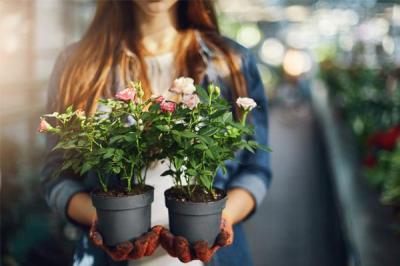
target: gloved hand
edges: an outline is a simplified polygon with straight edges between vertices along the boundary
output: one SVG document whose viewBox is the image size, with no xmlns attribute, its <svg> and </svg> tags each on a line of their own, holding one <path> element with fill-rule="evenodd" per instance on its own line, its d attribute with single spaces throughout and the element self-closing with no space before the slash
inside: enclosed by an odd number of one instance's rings
<svg viewBox="0 0 400 266">
<path fill-rule="evenodd" d="M 168 252 L 170 256 L 177 257 L 181 261 L 185 263 L 189 262 L 193 260 L 200 260 L 204 262 L 209 262 L 216 251 L 221 247 L 231 245 L 233 241 L 233 234 L 232 221 L 229 216 L 223 213 L 221 221 L 221 231 L 216 240 L 213 246 L 209 249 L 207 241 L 199 241 L 195 242 L 192 246 L 189 244 L 188 240 L 183 237 L 179 236 L 175 236 L 168 230 L 164 228 L 161 230 L 160 237 L 160 242 L 162 247 Z"/>
<path fill-rule="evenodd" d="M 105 251 L 114 261 L 122 261 L 141 258 L 145 256 L 151 256 L 159 245 L 159 237 L 161 232 L 164 228 L 158 225 L 153 227 L 150 231 L 144 234 L 133 241 L 127 241 L 123 243 L 119 244 L 114 247 L 107 246 L 103 243 L 103 239 L 101 235 L 97 230 L 96 223 L 98 222 L 94 221 L 91 226 L 89 234 L 89 237 L 93 244 L 98 247 Z"/>
</svg>

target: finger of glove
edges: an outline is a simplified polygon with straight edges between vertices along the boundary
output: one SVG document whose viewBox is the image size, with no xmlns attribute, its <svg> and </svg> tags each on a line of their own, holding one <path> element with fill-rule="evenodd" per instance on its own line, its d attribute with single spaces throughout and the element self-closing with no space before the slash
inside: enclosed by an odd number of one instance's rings
<svg viewBox="0 0 400 266">
<path fill-rule="evenodd" d="M 155 225 L 157 226 L 152 227 L 151 231 L 158 235 L 160 235 L 163 230 L 166 230 L 163 226 L 159 225 Z"/>
<path fill-rule="evenodd" d="M 140 237 L 133 242 L 133 249 L 129 255 L 129 258 L 132 259 L 137 259 L 141 258 L 145 255 L 148 244 L 146 235 Z"/>
<path fill-rule="evenodd" d="M 221 221 L 221 227 L 220 239 L 219 239 L 221 247 L 222 246 L 224 246 L 232 244 L 233 240 L 233 231 L 232 224 L 228 219 L 224 218 L 222 218 Z"/>
<path fill-rule="evenodd" d="M 114 261 L 121 261 L 126 260 L 129 254 L 132 250 L 134 248 L 132 243 L 128 241 L 117 245 L 115 248 L 116 249 L 110 249 L 105 246 L 103 246 L 103 248 Z"/>
<path fill-rule="evenodd" d="M 89 237 L 91 241 L 94 245 L 98 247 L 102 247 L 104 243 L 103 240 L 102 236 L 101 235 L 98 231 L 90 230 Z"/>
<path fill-rule="evenodd" d="M 103 239 L 101 235 L 97 230 L 97 221 L 95 220 L 94 219 L 90 227 L 89 234 L 89 238 L 95 246 L 99 247 L 103 246 Z"/>
<path fill-rule="evenodd" d="M 159 235 L 153 231 L 151 231 L 146 235 L 147 239 L 147 247 L 144 256 L 148 256 L 152 255 L 158 246 L 159 244 Z"/>
<path fill-rule="evenodd" d="M 204 262 L 209 262 L 211 259 L 214 253 L 211 249 L 208 248 L 208 244 L 207 241 L 198 241 L 194 243 L 193 248 L 197 259 L 198 259 Z"/>
<path fill-rule="evenodd" d="M 228 232 L 224 230 L 223 229 L 217 237 L 216 244 L 217 245 L 221 246 L 226 246 L 232 244 L 233 240 L 231 233 Z"/>
<path fill-rule="evenodd" d="M 183 237 L 178 236 L 174 238 L 174 244 L 173 242 L 175 252 L 180 261 L 186 263 L 192 260 L 192 256 L 190 250 L 190 245 L 188 241 Z"/>
<path fill-rule="evenodd" d="M 167 229 L 163 229 L 160 234 L 160 242 L 162 247 L 167 251 L 170 256 L 175 257 L 176 257 L 176 254 L 174 248 L 174 238 L 173 234 L 168 231 Z"/>
</svg>

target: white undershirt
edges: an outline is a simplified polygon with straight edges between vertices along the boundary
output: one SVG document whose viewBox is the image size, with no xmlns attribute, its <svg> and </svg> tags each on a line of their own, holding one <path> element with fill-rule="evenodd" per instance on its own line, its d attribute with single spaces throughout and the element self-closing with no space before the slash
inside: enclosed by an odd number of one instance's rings
<svg viewBox="0 0 400 266">
<path fill-rule="evenodd" d="M 154 199 L 151 212 L 152 218 L 152 225 L 162 225 L 168 227 L 168 211 L 165 205 L 164 195 L 164 191 L 173 186 L 173 182 L 171 176 L 160 176 L 164 171 L 168 170 L 168 166 L 169 162 L 165 159 L 164 163 L 157 162 L 148 169 L 146 180 L 146 184 L 153 186 L 155 188 Z M 172 94 L 168 91 L 175 77 L 175 71 L 173 65 L 174 57 L 173 53 L 168 53 L 160 55 L 145 58 L 147 66 L 147 74 L 151 87 L 152 93 L 155 95 L 161 95 L 170 100 Z M 201 266 L 204 264 L 200 261 L 196 260 L 189 263 L 182 263 L 176 258 L 169 256 L 164 249 L 160 246 L 152 256 L 137 260 L 129 261 L 129 266 L 173 266 L 178 265 Z"/>
</svg>

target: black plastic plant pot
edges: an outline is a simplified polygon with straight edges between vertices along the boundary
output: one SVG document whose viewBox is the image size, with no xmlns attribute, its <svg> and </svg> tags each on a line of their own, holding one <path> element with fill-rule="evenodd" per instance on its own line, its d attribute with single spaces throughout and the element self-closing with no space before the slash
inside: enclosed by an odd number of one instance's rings
<svg viewBox="0 0 400 266">
<path fill-rule="evenodd" d="M 220 200 L 209 202 L 194 202 L 177 200 L 167 195 L 168 189 L 165 193 L 165 202 L 169 212 L 169 223 L 170 231 L 176 236 L 183 236 L 192 244 L 200 240 L 204 240 L 208 242 L 209 246 L 213 245 L 220 231 L 221 218 L 222 210 L 224 209 L 227 197 L 226 196 Z"/>
<path fill-rule="evenodd" d="M 154 188 L 149 186 L 146 192 L 138 195 L 114 196 L 92 193 L 92 200 L 97 212 L 97 225 L 98 229 L 101 234 L 106 245 L 113 246 L 119 243 L 134 239 L 140 236 L 151 228 L 151 204 L 154 198 Z"/>
</svg>

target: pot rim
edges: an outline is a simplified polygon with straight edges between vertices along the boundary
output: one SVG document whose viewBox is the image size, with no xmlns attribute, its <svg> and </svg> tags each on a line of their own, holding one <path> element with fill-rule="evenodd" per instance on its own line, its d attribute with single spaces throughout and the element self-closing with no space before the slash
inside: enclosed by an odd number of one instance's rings
<svg viewBox="0 0 400 266">
<path fill-rule="evenodd" d="M 96 197 L 111 198 L 117 198 L 130 197 L 139 196 L 155 190 L 156 189 L 152 186 L 145 184 L 145 188 L 146 187 L 150 189 L 144 193 L 141 194 L 129 195 L 116 196 L 102 195 L 96 194 L 96 192 L 100 189 L 95 189 L 90 192 L 90 194 Z"/>
<path fill-rule="evenodd" d="M 196 216 L 209 215 L 220 213 L 225 207 L 226 202 L 227 198 L 227 194 L 225 193 L 224 197 L 220 199 L 215 201 L 203 202 L 179 201 L 173 198 L 166 196 L 166 193 L 170 188 L 164 192 L 165 204 L 167 208 L 168 208 L 170 212 L 176 213 L 184 215 L 192 215 Z"/>
<path fill-rule="evenodd" d="M 146 186 L 152 188 L 144 193 L 135 195 L 112 196 L 102 195 L 98 195 L 93 192 L 91 193 L 92 203 L 95 208 L 101 210 L 107 210 L 112 211 L 132 209 L 141 208 L 148 206 L 153 202 L 154 198 L 154 187 L 146 185 Z"/>
</svg>

